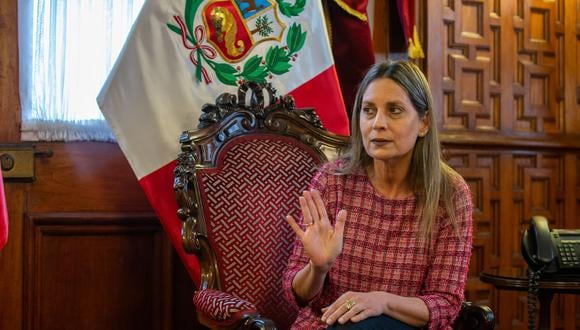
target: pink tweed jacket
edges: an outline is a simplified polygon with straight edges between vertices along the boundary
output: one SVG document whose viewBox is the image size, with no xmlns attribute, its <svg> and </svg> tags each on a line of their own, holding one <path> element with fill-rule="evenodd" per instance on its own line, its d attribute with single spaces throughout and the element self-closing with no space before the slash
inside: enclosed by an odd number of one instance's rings
<svg viewBox="0 0 580 330">
<path fill-rule="evenodd" d="M 327 325 L 320 321 L 321 313 L 320 309 L 333 303 L 339 296 L 348 291 L 386 291 L 397 295 L 418 297 L 423 300 L 429 309 L 430 316 L 427 329 L 450 329 L 464 299 L 464 290 L 472 248 L 472 202 L 469 187 L 460 177 L 454 183 L 455 214 L 458 222 L 458 230 L 454 230 L 445 211 L 440 207 L 437 217 L 437 234 L 431 249 L 422 248 L 417 240 L 419 230 L 415 197 L 393 200 L 382 197 L 370 183 L 364 171 L 348 175 L 331 174 L 338 164 L 329 163 L 316 173 L 310 186 L 320 191 L 330 216 L 334 215 L 341 209 L 346 209 L 348 214 L 345 226 L 343 250 L 329 272 L 321 292 L 305 306 L 301 307 L 292 329 L 324 329 Z M 291 286 L 294 275 L 310 261 L 303 251 L 301 242 L 297 239 L 283 278 L 285 297 L 291 304 L 298 304 Z"/>
</svg>

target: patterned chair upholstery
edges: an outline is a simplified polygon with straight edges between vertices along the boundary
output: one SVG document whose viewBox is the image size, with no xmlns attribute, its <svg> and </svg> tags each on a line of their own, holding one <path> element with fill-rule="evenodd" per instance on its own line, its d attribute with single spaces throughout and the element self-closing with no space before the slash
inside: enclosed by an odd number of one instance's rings
<svg viewBox="0 0 580 330">
<path fill-rule="evenodd" d="M 209 328 L 256 329 L 288 329 L 297 313 L 282 297 L 282 273 L 292 249 L 294 234 L 285 220 L 285 215 L 299 216 L 298 197 L 307 186 L 318 165 L 335 157 L 347 146 L 347 138 L 329 133 L 322 126 L 312 109 L 295 109 L 291 96 L 278 97 L 269 85 L 246 83 L 239 87 L 238 95 L 224 93 L 212 104 L 204 104 L 198 130 L 184 131 L 180 138 L 181 150 L 175 172 L 174 187 L 179 206 L 178 215 L 183 220 L 182 235 L 185 251 L 196 254 L 200 262 L 202 277 L 200 286 L 193 297 L 199 322 Z M 463 305 L 471 311 L 473 306 Z"/>
</svg>

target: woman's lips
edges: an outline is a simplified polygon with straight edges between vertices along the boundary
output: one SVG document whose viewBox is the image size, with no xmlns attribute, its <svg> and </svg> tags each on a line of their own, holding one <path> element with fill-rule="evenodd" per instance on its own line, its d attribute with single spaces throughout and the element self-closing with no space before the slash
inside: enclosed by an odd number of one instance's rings
<svg viewBox="0 0 580 330">
<path fill-rule="evenodd" d="M 371 139 L 371 143 L 378 145 L 383 145 L 392 142 L 391 140 L 384 139 L 378 138 L 374 138 L 376 139 Z"/>
</svg>

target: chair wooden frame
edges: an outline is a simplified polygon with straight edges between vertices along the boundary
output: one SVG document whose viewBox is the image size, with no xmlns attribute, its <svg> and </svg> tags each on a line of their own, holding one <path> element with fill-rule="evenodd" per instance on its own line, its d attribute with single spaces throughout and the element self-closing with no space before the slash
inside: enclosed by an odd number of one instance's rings
<svg viewBox="0 0 580 330">
<path fill-rule="evenodd" d="M 325 130 L 313 109 L 296 109 L 292 96 L 276 96 L 275 91 L 270 85 L 250 82 L 241 85 L 237 95 L 225 93 L 218 97 L 215 104 L 207 104 L 203 106 L 198 130 L 190 130 L 183 132 L 180 138 L 181 149 L 174 172 L 174 188 L 179 207 L 178 215 L 182 222 L 182 238 L 185 251 L 197 255 L 201 269 L 201 281 L 199 289 L 221 289 L 219 279 L 219 269 L 217 259 L 210 245 L 205 224 L 203 205 L 199 202 L 201 194 L 196 172 L 200 169 L 215 168 L 217 155 L 227 142 L 237 137 L 250 134 L 275 134 L 295 139 L 311 147 L 320 157 L 322 161 L 334 160 L 348 144 L 348 137 L 333 134 Z M 268 320 L 261 318 L 257 315 L 247 315 L 241 327 L 269 324 Z M 245 103 L 249 98 L 249 104 Z"/>
</svg>

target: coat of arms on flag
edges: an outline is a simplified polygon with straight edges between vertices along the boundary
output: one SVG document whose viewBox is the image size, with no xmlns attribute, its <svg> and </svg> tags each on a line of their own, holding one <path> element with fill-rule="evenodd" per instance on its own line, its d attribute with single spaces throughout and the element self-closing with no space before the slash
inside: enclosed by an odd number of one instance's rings
<svg viewBox="0 0 580 330">
<path fill-rule="evenodd" d="M 278 15 L 283 15 L 287 17 L 298 16 L 304 10 L 305 0 L 298 0 L 292 5 L 280 0 L 215 0 L 211 1 L 195 0 L 186 0 L 183 16 L 173 15 L 173 22 L 167 22 L 168 28 L 181 36 L 182 44 L 189 54 L 189 58 L 195 67 L 197 80 L 210 84 L 214 75 L 221 83 L 234 86 L 246 81 L 264 82 L 276 75 L 282 75 L 290 70 L 305 42 L 307 34 L 299 23 L 294 23 L 288 28 Z M 268 48 L 264 56 L 257 54 L 252 55 L 252 51 L 256 46 L 265 41 L 272 41 L 273 45 Z"/>
</svg>

